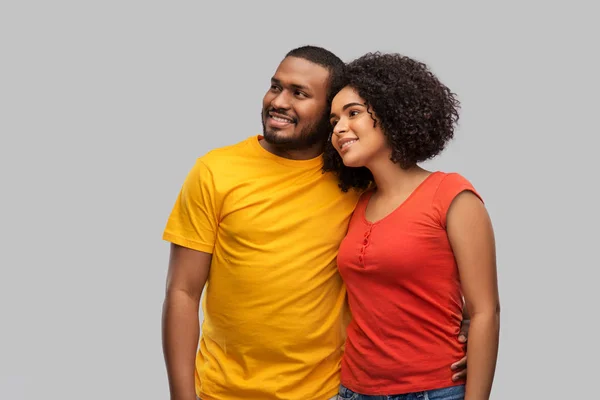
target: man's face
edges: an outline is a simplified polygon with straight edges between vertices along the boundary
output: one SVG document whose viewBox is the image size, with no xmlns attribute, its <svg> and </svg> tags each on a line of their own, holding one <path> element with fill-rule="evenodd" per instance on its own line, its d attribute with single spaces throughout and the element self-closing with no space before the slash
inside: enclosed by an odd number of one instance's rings
<svg viewBox="0 0 600 400">
<path fill-rule="evenodd" d="M 301 58 L 293 57 L 286 57 L 279 66 L 272 79 L 270 88 L 263 98 L 262 120 L 264 137 L 267 142 L 280 148 L 291 150 L 298 150 L 308 148 L 327 139 L 330 129 L 328 118 L 327 94 L 328 86 L 329 72 L 326 68 Z"/>
</svg>

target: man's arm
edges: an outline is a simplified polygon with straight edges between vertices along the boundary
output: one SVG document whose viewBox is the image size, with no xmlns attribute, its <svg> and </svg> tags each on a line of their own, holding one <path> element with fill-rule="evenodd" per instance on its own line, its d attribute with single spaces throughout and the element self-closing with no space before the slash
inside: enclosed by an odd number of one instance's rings
<svg viewBox="0 0 600 400">
<path fill-rule="evenodd" d="M 463 343 L 467 343 L 469 329 L 470 325 L 470 316 L 463 297 L 463 307 L 462 320 L 458 338 L 459 342 Z M 451 369 L 456 372 L 452 377 L 452 381 L 456 381 L 467 376 L 467 357 L 466 355 L 462 358 L 456 362 L 451 365 Z"/>
<path fill-rule="evenodd" d="M 162 341 L 171 397 L 171 400 L 196 400 L 194 380 L 195 372 L 195 361 L 199 337 L 199 304 L 203 289 L 208 277 L 212 256 L 208 253 L 202 252 L 171 244 L 169 264 L 162 318 Z"/>
<path fill-rule="evenodd" d="M 463 307 L 462 318 L 463 318 L 460 331 L 459 334 L 459 341 L 462 343 L 466 343 L 468 335 L 468 330 L 470 322 L 470 316 L 463 296 Z"/>
<path fill-rule="evenodd" d="M 469 343 L 467 352 L 469 360 L 467 366 L 468 375 L 466 387 L 465 400 L 485 400 L 489 399 L 493 381 L 498 350 L 500 310 L 496 268 L 495 239 L 489 216 L 481 200 L 473 192 L 465 191 L 457 196 L 448 213 L 447 231 L 450 242 L 457 261 L 463 291 L 470 317 Z"/>
</svg>

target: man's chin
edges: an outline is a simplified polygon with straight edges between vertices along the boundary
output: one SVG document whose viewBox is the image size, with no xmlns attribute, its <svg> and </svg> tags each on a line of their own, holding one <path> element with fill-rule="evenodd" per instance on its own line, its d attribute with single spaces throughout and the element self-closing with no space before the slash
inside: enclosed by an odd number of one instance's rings
<svg viewBox="0 0 600 400">
<path fill-rule="evenodd" d="M 277 147 L 282 150 L 302 150 L 311 148 L 318 144 L 322 141 L 324 143 L 328 135 L 328 133 L 323 134 L 315 133 L 308 135 L 303 132 L 299 132 L 295 129 L 291 127 L 286 129 L 273 129 L 268 126 L 263 126 L 263 136 L 266 142 L 272 146 Z"/>
<path fill-rule="evenodd" d="M 280 146 L 284 146 L 289 144 L 294 143 L 294 135 L 293 131 L 287 132 L 284 130 L 273 130 L 269 129 L 264 131 L 263 134 L 264 139 L 269 143 L 273 145 Z"/>
</svg>

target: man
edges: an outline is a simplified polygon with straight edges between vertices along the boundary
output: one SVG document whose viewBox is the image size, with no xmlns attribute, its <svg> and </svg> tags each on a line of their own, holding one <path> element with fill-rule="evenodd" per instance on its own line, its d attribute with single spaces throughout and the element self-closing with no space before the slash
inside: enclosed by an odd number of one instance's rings
<svg viewBox="0 0 600 400">
<path fill-rule="evenodd" d="M 336 269 L 336 255 L 359 194 L 355 192 L 341 193 L 335 176 L 321 173 L 321 153 L 330 131 L 328 117 L 331 98 L 343 83 L 344 64 L 337 56 L 322 48 L 306 46 L 291 50 L 278 67 L 263 100 L 263 135 L 251 137 L 235 145 L 214 150 L 198 159 L 185 181 L 167 224 L 163 238 L 172 243 L 163 316 L 163 345 L 172 400 L 195 400 L 196 396 L 204 400 L 251 399 L 325 400 L 336 396 L 339 383 L 339 369 L 348 317 L 345 300 L 345 289 Z M 198 308 L 203 288 L 208 281 L 203 305 L 204 317 L 198 351 L 199 327 Z"/>
</svg>

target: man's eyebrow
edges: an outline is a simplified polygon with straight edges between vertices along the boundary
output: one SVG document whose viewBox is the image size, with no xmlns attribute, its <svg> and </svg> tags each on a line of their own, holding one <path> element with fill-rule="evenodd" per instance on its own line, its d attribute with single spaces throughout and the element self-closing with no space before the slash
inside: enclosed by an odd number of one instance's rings
<svg viewBox="0 0 600 400">
<path fill-rule="evenodd" d="M 342 108 L 342 112 L 343 111 L 350 107 L 355 106 L 360 106 L 365 107 L 365 104 L 360 103 L 356 102 L 346 103 Z M 331 119 L 332 118 L 336 116 L 336 114 L 335 113 L 331 113 L 329 118 Z"/>
<path fill-rule="evenodd" d="M 289 86 L 294 89 L 298 89 L 310 92 L 311 90 L 309 87 L 298 84 L 290 84 Z M 272 79 L 271 77 L 271 82 L 280 85 L 282 85 L 281 81 L 273 77 Z"/>
<path fill-rule="evenodd" d="M 291 88 L 298 89 L 306 91 L 310 91 L 310 88 L 309 88 L 305 86 L 296 84 L 293 84 L 289 86 L 293 87 Z"/>
</svg>

